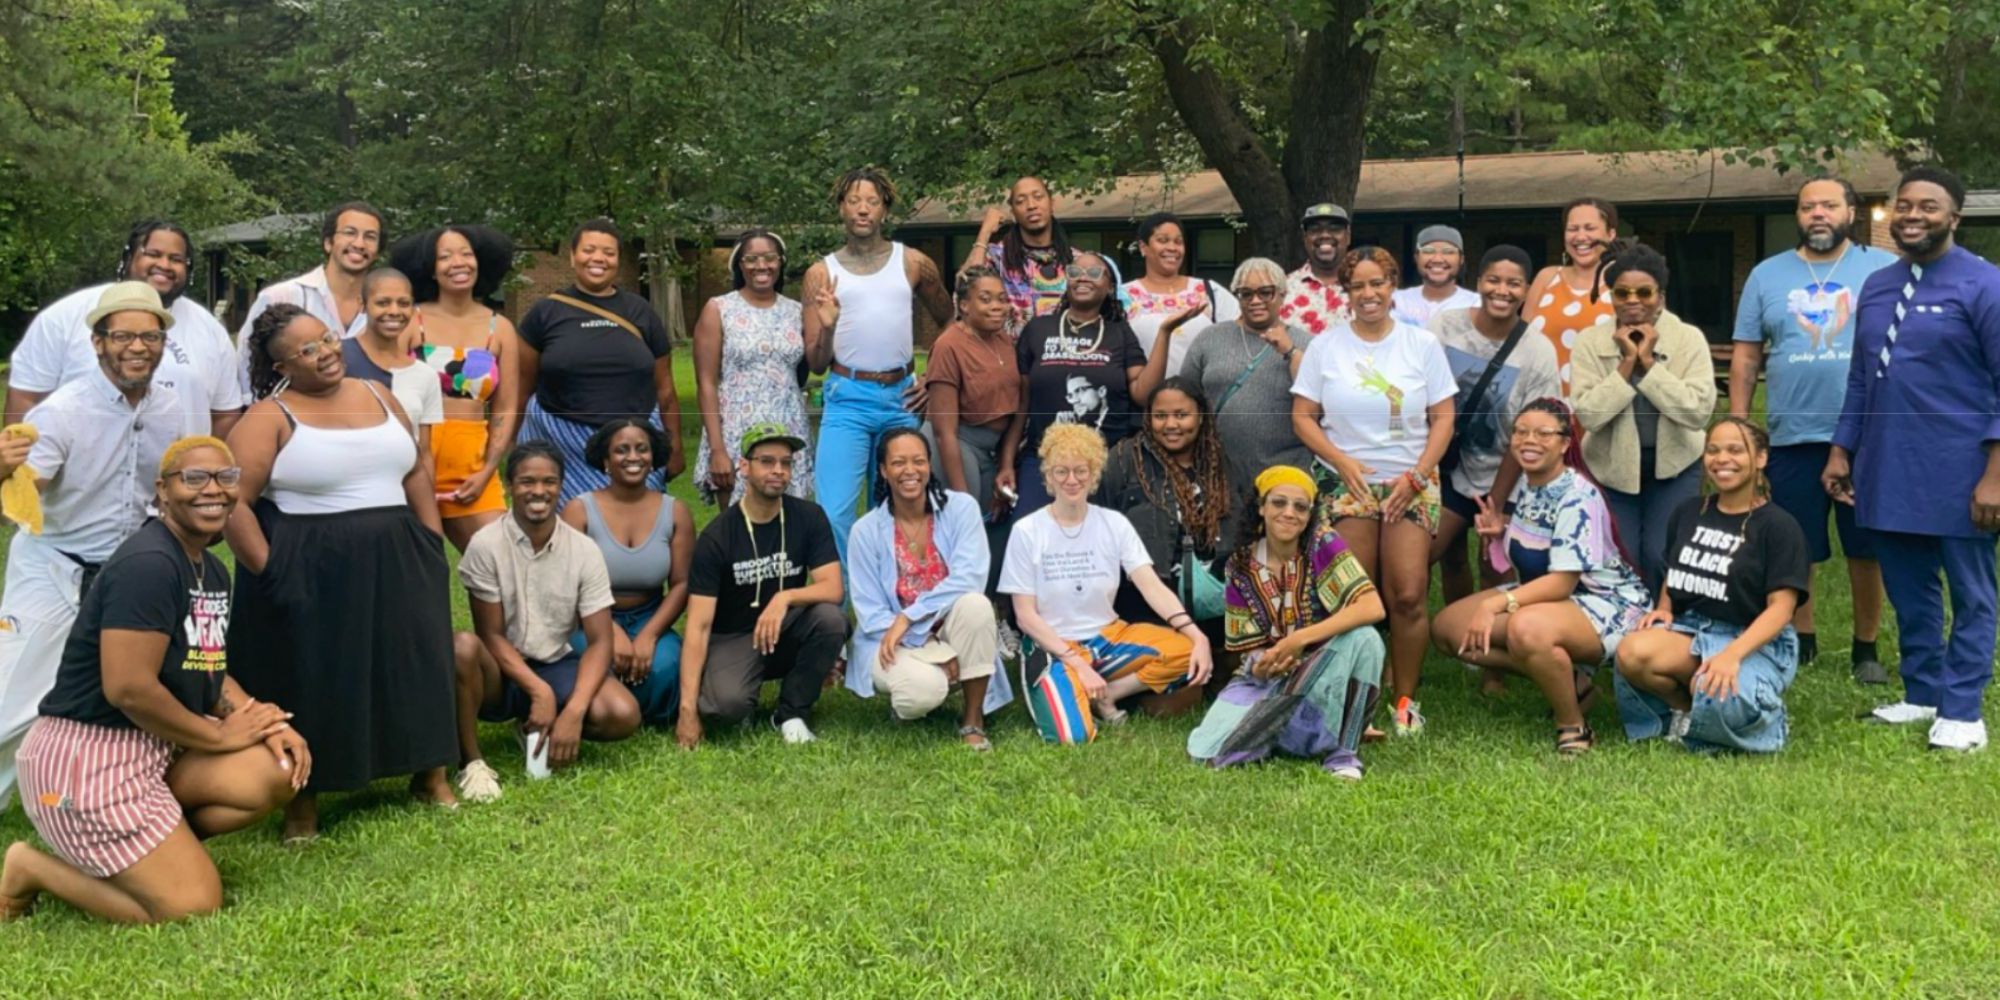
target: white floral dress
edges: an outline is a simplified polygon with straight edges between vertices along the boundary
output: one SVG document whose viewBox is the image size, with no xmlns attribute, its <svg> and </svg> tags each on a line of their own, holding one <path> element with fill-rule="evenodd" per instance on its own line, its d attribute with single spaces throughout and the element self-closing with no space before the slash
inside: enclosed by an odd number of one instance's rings
<svg viewBox="0 0 2000 1000">
<path fill-rule="evenodd" d="M 804 353 L 801 304 L 782 294 L 771 308 L 756 308 L 734 290 L 716 299 L 721 320 L 722 346 L 718 392 L 723 438 L 732 463 L 739 459 L 738 440 L 752 424 L 773 420 L 803 440 L 812 441 L 803 392 L 796 382 L 796 371 Z M 798 454 L 787 493 L 802 499 L 812 497 L 812 456 L 809 449 Z M 696 485 L 706 501 L 717 502 L 708 480 L 710 441 L 702 434 L 694 467 Z M 739 477 L 728 502 L 741 499 L 743 483 Z"/>
</svg>

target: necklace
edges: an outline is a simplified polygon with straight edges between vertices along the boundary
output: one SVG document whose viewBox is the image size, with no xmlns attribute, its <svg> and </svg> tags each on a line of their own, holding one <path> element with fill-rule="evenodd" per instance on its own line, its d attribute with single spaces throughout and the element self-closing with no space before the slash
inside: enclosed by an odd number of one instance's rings
<svg viewBox="0 0 2000 1000">
<path fill-rule="evenodd" d="M 973 339 L 982 345 L 998 367 L 1005 367 L 1007 363 L 1000 353 L 994 349 L 991 342 L 994 337 L 973 332 L 968 326 L 967 330 Z M 995 334 L 996 337 L 1003 334 Z"/>
<path fill-rule="evenodd" d="M 1825 278 L 1820 277 L 1811 260 L 1800 255 L 1813 281 L 1813 287 L 1815 291 L 1823 291 L 1834 275 L 1847 254 L 1852 248 L 1852 241 L 1844 240 L 1841 253 L 1836 257 Z"/>
<path fill-rule="evenodd" d="M 1065 527 L 1056 516 L 1053 504 L 1050 508 L 1051 521 L 1056 525 L 1060 534 L 1064 537 L 1071 540 L 1079 539 L 1087 526 L 1089 510 L 1086 506 L 1083 519 L 1079 521 L 1074 532 Z"/>
<path fill-rule="evenodd" d="M 905 550 L 912 561 L 920 560 L 927 550 L 931 528 L 930 516 L 926 515 L 915 531 L 907 529 L 900 519 L 895 520 L 895 525 L 898 542 Z"/>
<path fill-rule="evenodd" d="M 1071 317 L 1070 310 L 1064 309 L 1061 318 L 1063 332 L 1064 346 L 1071 353 L 1092 354 L 1101 346 L 1106 326 L 1101 315 L 1087 324 L 1078 324 Z M 1095 325 L 1095 336 L 1088 349 L 1078 352 L 1074 346 L 1082 341 L 1081 330 L 1087 325 Z"/>
<path fill-rule="evenodd" d="M 762 559 L 757 543 L 755 532 L 755 523 L 751 521 L 747 508 L 739 504 L 753 552 L 753 570 L 756 574 L 754 597 L 749 607 L 756 608 L 761 607 L 762 587 L 765 577 L 761 563 Z M 774 552 L 778 581 L 782 583 L 785 567 L 789 560 L 786 548 L 786 518 L 784 502 L 781 496 L 778 517 L 779 532 L 778 549 Z"/>
</svg>

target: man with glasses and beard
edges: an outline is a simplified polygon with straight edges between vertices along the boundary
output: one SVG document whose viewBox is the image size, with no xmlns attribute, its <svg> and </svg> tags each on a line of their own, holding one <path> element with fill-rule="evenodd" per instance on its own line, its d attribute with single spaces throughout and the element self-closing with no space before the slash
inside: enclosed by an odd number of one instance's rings
<svg viewBox="0 0 2000 1000">
<path fill-rule="evenodd" d="M 247 387 L 239 384 L 235 371 L 235 352 L 225 328 L 203 305 L 185 296 L 195 255 L 189 233 L 172 222 L 153 219 L 136 223 L 128 233 L 113 279 L 150 284 L 174 320 L 172 335 L 163 343 L 153 376 L 155 387 L 172 392 L 181 410 L 178 434 L 225 437 L 249 401 Z M 88 317 L 112 285 L 105 283 L 75 292 L 44 308 L 29 325 L 11 358 L 1 427 L 20 423 L 23 415 L 62 386 L 99 372 L 99 362 Z"/>
<path fill-rule="evenodd" d="M 1853 318 L 1861 288 L 1870 275 L 1895 262 L 1894 256 L 1850 238 L 1860 201 L 1851 183 L 1833 177 L 1805 181 L 1797 194 L 1798 245 L 1761 262 L 1750 275 L 1739 301 L 1730 374 L 1729 406 L 1732 417 L 1748 418 L 1760 369 L 1766 377 L 1766 420 L 1771 443 L 1766 470 L 1772 500 L 1803 526 L 1813 562 L 1824 562 L 1833 555 L 1827 519 L 1832 515 L 1848 565 L 1854 611 L 1851 668 L 1854 679 L 1867 684 L 1889 683 L 1875 645 L 1884 598 L 1874 540 L 1856 524 L 1852 505 L 1835 503 L 1819 480 L 1828 457 L 1853 355 Z M 1801 603 L 1792 621 L 1800 637 L 1800 664 L 1812 662 L 1817 652 L 1813 603 Z"/>
<path fill-rule="evenodd" d="M 98 566 L 146 522 L 159 462 L 170 444 L 181 435 L 181 401 L 156 379 L 178 318 L 163 306 L 155 286 L 145 281 L 123 281 L 106 287 L 79 321 L 87 328 L 95 367 L 47 395 L 25 415 L 30 432 L 0 432 L 0 483 L 24 467 L 32 472 L 42 517 L 14 531 L 7 553 L 4 597 L 0 597 L 0 806 L 4 804 L 15 778 L 14 752 L 54 682 L 67 635 Z M 7 514 L 21 515 L 10 496 Z"/>
<path fill-rule="evenodd" d="M 987 209 L 972 248 L 959 270 L 983 264 L 998 271 L 1011 304 L 1007 330 L 1016 337 L 1029 320 L 1056 310 L 1067 288 L 1066 269 L 1075 257 L 1063 227 L 1055 217 L 1055 200 L 1042 179 L 1023 175 L 1010 189 L 1007 210 L 995 205 Z M 1013 225 L 1002 240 L 991 240 L 1006 220 L 1010 209 Z"/>
<path fill-rule="evenodd" d="M 2000 269 L 1954 243 L 1966 190 L 1954 174 L 1922 165 L 1903 174 L 1893 199 L 1892 234 L 1904 258 L 1869 277 L 1859 297 L 1846 394 L 1823 476 L 1824 489 L 1838 501 L 1853 504 L 1860 526 L 1880 533 L 1877 553 L 1888 598 L 1895 609 L 1901 653 L 1902 700 L 1878 707 L 1862 718 L 1884 724 L 1930 723 L 1929 746 L 1963 752 L 1977 750 L 1987 742 L 1980 701 L 1991 674 L 1996 632 L 1995 532 L 2000 530 L 2000 359 Z M 1944 599 L 1949 592 L 1951 628 L 1946 639 Z"/>
<path fill-rule="evenodd" d="M 283 303 L 298 306 L 345 339 L 358 338 L 366 329 L 367 321 L 363 304 L 362 281 L 376 262 L 387 236 L 382 213 L 366 201 L 350 201 L 335 206 L 322 217 L 320 231 L 326 261 L 320 266 L 262 289 L 245 315 L 238 334 L 239 346 L 248 344 L 250 331 L 257 318 L 272 305 Z M 249 397 L 250 355 L 246 345 L 239 351 L 239 377 L 246 401 Z"/>
</svg>

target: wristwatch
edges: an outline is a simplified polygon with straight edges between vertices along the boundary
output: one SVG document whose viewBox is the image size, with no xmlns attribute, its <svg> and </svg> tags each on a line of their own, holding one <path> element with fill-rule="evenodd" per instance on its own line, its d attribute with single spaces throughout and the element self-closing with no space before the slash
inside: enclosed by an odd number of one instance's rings
<svg viewBox="0 0 2000 1000">
<path fill-rule="evenodd" d="M 1510 589 L 1504 592 L 1505 602 L 1505 607 L 1504 612 L 1508 614 L 1518 613 L 1519 605 L 1514 591 Z"/>
</svg>

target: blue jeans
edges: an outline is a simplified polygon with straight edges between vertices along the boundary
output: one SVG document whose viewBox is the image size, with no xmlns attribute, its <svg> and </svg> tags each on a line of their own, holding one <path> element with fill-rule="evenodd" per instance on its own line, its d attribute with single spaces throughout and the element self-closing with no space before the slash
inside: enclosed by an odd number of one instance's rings
<svg viewBox="0 0 2000 1000">
<path fill-rule="evenodd" d="M 823 410 L 814 454 L 817 498 L 830 521 L 841 562 L 844 568 L 849 533 L 858 516 L 857 507 L 874 483 L 874 450 L 881 434 L 896 427 L 917 427 L 918 419 L 904 406 L 903 395 L 913 381 L 909 378 L 887 385 L 828 374 L 822 388 Z"/>
<path fill-rule="evenodd" d="M 1773 752 L 1783 748 L 1787 733 L 1787 721 L 1782 696 L 1796 674 L 1799 648 L 1797 634 L 1789 623 L 1772 640 L 1741 660 L 1736 694 L 1723 700 L 1693 691 L 1688 730 L 1682 744 L 1690 750 L 1733 750 L 1749 752 Z M 1628 740 L 1641 740 L 1664 734 L 1671 707 L 1657 697 L 1634 688 L 1620 675 L 1615 677 L 1616 701 Z M 1678 614 L 1670 629 L 1693 637 L 1691 652 L 1697 662 L 1706 661 L 1741 634 L 1742 629 L 1693 613 Z"/>
<path fill-rule="evenodd" d="M 644 680 L 636 684 L 626 683 L 639 705 L 642 721 L 648 724 L 671 725 L 677 721 L 679 690 L 679 673 L 682 639 L 676 632 L 668 631 L 660 636 L 654 648 L 650 672 Z M 621 629 L 628 638 L 635 637 L 652 617 L 660 602 L 655 600 L 637 608 L 612 610 L 614 627 Z M 579 629 L 571 638 L 571 646 L 579 651 L 585 648 L 587 638 Z"/>
<path fill-rule="evenodd" d="M 1670 479 L 1653 478 L 1654 454 L 1650 449 L 1642 453 L 1642 483 L 1639 493 L 1627 494 L 1606 487 L 1599 489 L 1615 522 L 1618 540 L 1642 577 L 1650 593 L 1657 594 L 1665 568 L 1668 519 L 1685 500 L 1700 495 L 1702 468 L 1698 460 Z"/>
</svg>

